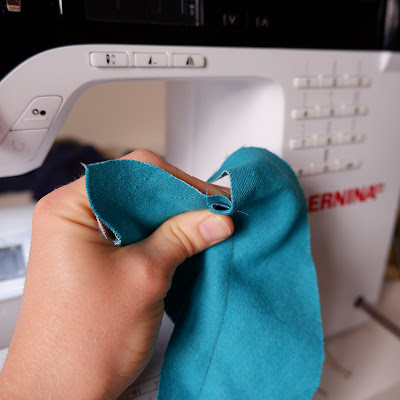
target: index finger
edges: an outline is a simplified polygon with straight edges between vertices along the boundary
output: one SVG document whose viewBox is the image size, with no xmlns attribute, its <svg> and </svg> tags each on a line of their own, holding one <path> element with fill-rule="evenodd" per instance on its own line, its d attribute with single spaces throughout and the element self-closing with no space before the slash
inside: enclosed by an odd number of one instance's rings
<svg viewBox="0 0 400 400">
<path fill-rule="evenodd" d="M 203 181 L 186 173 L 180 169 L 172 165 L 153 152 L 148 150 L 141 149 L 132 152 L 120 158 L 121 159 L 125 159 L 139 161 L 152 164 L 160 168 L 197 189 L 204 194 L 208 193 L 210 195 L 222 195 L 230 199 L 230 189 L 209 183 Z M 91 208 L 87 196 L 85 181 L 85 175 L 77 180 L 67 185 L 71 190 L 78 192 L 81 204 L 86 210 L 91 211 Z"/>
<path fill-rule="evenodd" d="M 172 165 L 154 153 L 148 150 L 137 150 L 121 158 L 122 159 L 127 159 L 145 162 L 152 164 L 166 171 L 172 175 L 194 187 L 200 191 L 204 194 L 208 191 L 208 195 L 222 195 L 230 199 L 230 189 L 209 183 L 203 181 L 186 173 L 180 169 Z"/>
</svg>

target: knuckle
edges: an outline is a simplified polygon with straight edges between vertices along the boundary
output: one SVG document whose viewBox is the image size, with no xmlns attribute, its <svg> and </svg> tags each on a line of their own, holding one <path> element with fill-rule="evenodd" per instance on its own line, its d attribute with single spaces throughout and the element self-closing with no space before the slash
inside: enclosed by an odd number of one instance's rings
<svg viewBox="0 0 400 400">
<path fill-rule="evenodd" d="M 60 217 L 63 213 L 67 207 L 71 207 L 71 204 L 74 204 L 74 195 L 68 185 L 56 189 L 46 195 L 39 200 L 35 206 L 32 222 L 34 223 L 42 223 L 56 217 Z"/>
<path fill-rule="evenodd" d="M 138 149 L 140 150 L 136 150 L 128 155 L 128 158 L 133 159 L 137 161 L 146 162 L 152 164 L 156 166 L 162 166 L 164 162 L 162 158 L 157 155 L 153 152 L 149 150 L 145 149 Z"/>
<path fill-rule="evenodd" d="M 45 241 L 58 229 L 58 221 L 57 217 L 58 213 L 60 197 L 57 191 L 53 191 L 40 199 L 36 204 L 33 212 L 32 219 L 32 241 L 35 240 L 35 242 L 40 241 L 40 242 Z"/>
<path fill-rule="evenodd" d="M 52 215 L 58 207 L 59 197 L 57 190 L 54 190 L 54 191 L 41 198 L 37 203 L 34 209 L 34 213 L 33 214 L 34 220 L 37 219 L 41 219 L 48 216 Z"/>
<path fill-rule="evenodd" d="M 88 215 L 92 218 L 92 213 L 86 193 L 81 190 L 80 185 L 75 184 L 79 182 L 73 182 L 73 183 L 62 186 L 49 193 L 38 201 L 33 212 L 33 222 L 38 221 L 42 221 L 46 218 L 51 218 L 58 217 L 69 220 L 76 218 L 80 220 Z M 85 222 L 89 222 L 85 218 Z"/>
<path fill-rule="evenodd" d="M 175 251 L 179 254 L 179 258 L 184 259 L 189 258 L 194 255 L 197 251 L 196 247 L 193 241 L 185 231 L 181 227 L 179 224 L 166 224 L 164 234 L 169 240 L 172 245 L 175 246 Z"/>
</svg>

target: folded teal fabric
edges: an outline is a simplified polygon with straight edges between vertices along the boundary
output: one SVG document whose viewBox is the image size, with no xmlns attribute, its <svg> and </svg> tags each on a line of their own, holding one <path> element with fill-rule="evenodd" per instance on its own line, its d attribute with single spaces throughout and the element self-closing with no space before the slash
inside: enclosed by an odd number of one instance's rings
<svg viewBox="0 0 400 400">
<path fill-rule="evenodd" d="M 324 354 L 317 280 L 311 253 L 305 199 L 294 173 L 285 162 L 265 149 L 253 148 L 241 148 L 225 160 L 221 168 L 209 180 L 214 181 L 228 173 L 231 183 L 231 201 L 223 196 L 208 196 L 153 165 L 132 160 L 118 160 L 89 165 L 86 171 L 87 191 L 92 208 L 99 221 L 114 233 L 116 245 L 125 245 L 141 240 L 153 232 L 166 219 L 185 211 L 209 208 L 212 212 L 231 215 L 236 227 L 232 237 L 189 259 L 177 269 L 172 285 L 165 302 L 167 313 L 176 324 L 163 362 L 158 396 L 159 400 L 225 400 L 247 399 L 256 400 L 311 399 L 319 384 Z"/>
</svg>

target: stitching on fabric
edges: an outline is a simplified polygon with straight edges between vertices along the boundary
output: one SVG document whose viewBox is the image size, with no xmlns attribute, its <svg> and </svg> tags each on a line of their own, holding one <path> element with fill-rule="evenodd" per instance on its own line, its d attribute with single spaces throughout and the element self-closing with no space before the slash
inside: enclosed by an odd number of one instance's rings
<svg viewBox="0 0 400 400">
<path fill-rule="evenodd" d="M 236 210 L 235 213 L 241 213 L 247 216 L 249 216 L 249 214 L 240 210 Z"/>
<path fill-rule="evenodd" d="M 225 207 L 224 210 L 227 210 L 231 207 L 228 204 L 224 203 L 220 203 L 212 205 L 213 209 L 218 210 L 218 207 L 221 206 Z"/>
<path fill-rule="evenodd" d="M 232 248 L 229 265 L 228 269 L 227 284 L 227 288 L 223 313 L 219 327 L 216 340 L 215 341 L 209 361 L 205 375 L 203 380 L 198 394 L 196 398 L 196 400 L 198 400 L 200 396 L 206 380 L 208 375 L 213 358 L 220 336 L 225 317 L 230 289 L 231 268 L 232 266 L 234 250 L 234 236 L 232 236 Z"/>
<path fill-rule="evenodd" d="M 216 210 L 218 210 L 218 207 L 222 206 L 227 208 L 222 209 L 225 211 L 225 210 L 229 210 L 230 206 L 228 204 L 224 203 L 219 203 L 212 206 L 212 208 Z M 236 213 L 241 213 L 247 216 L 249 216 L 249 214 L 240 210 L 233 211 Z"/>
</svg>

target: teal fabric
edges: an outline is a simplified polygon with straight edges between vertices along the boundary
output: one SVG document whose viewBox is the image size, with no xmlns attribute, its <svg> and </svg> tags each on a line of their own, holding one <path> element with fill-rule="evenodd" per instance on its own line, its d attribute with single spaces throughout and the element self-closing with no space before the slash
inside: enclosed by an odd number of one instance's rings
<svg viewBox="0 0 400 400">
<path fill-rule="evenodd" d="M 166 300 L 166 311 L 175 323 L 162 368 L 158 398 L 162 400 L 311 399 L 319 383 L 324 356 L 322 331 L 316 275 L 311 254 L 305 199 L 295 175 L 285 162 L 267 150 L 256 148 L 241 148 L 229 157 L 209 181 L 214 181 L 227 173 L 231 181 L 232 200 L 219 196 L 208 196 L 164 171 L 149 164 L 127 160 L 108 161 L 87 166 L 86 179 L 87 189 L 92 208 L 98 219 L 116 234 L 116 244 L 129 244 L 142 239 L 150 234 L 164 221 L 174 215 L 188 211 L 209 208 L 212 212 L 232 215 L 236 230 L 231 238 L 188 260 L 178 268 Z"/>
</svg>

